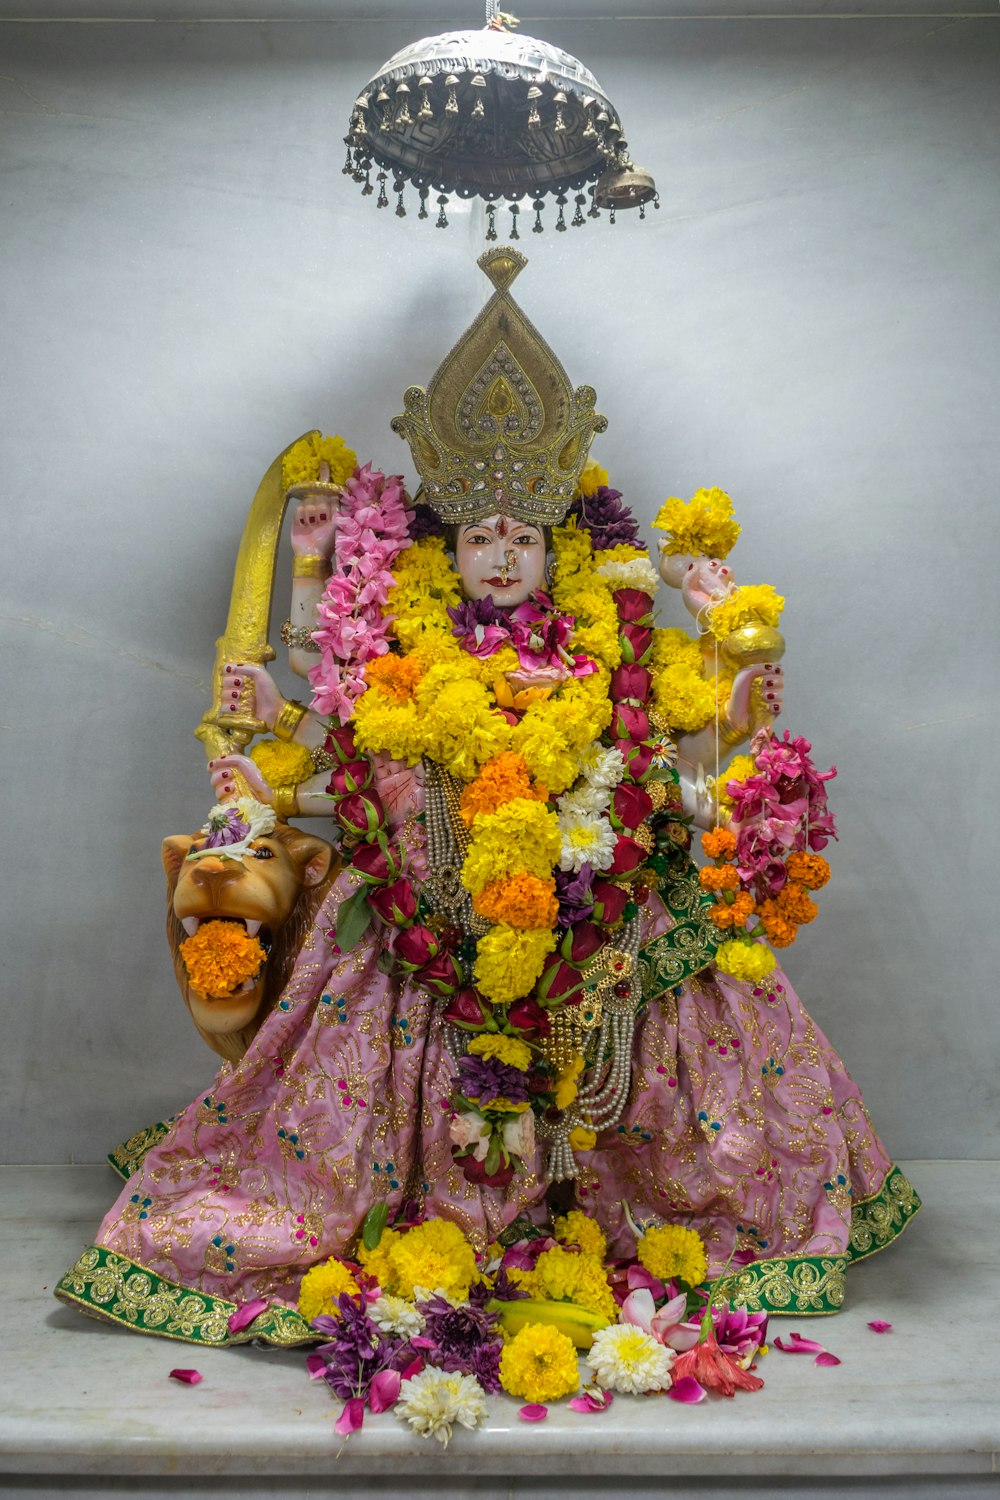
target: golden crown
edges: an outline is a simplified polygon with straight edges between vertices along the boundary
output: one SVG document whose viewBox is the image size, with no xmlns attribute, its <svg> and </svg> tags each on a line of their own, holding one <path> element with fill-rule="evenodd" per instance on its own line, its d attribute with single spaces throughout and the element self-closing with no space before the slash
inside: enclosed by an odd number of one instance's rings
<svg viewBox="0 0 1000 1500">
<path fill-rule="evenodd" d="M 469 524 L 498 513 L 540 525 L 559 525 L 568 510 L 594 434 L 605 430 L 608 421 L 595 411 L 596 394 L 591 386 L 572 388 L 560 361 L 509 294 L 509 287 L 528 261 L 517 250 L 507 247 L 487 250 L 477 262 L 496 289 L 486 306 L 439 366 L 427 389 L 412 385 L 404 395 L 404 412 L 393 419 L 391 428 L 407 441 L 423 483 L 423 500 L 448 524 Z"/>
</svg>

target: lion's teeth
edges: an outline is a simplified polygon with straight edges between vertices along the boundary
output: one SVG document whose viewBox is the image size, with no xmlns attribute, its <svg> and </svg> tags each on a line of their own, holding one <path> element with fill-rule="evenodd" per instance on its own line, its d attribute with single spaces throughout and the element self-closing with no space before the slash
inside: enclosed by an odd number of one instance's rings
<svg viewBox="0 0 1000 1500">
<path fill-rule="evenodd" d="M 245 929 L 248 936 L 255 937 L 258 933 L 262 924 L 262 920 L 251 920 L 247 919 L 245 923 Z"/>
<path fill-rule="evenodd" d="M 192 937 L 197 931 L 201 920 L 196 916 L 189 916 L 181 919 L 181 923 L 187 935 Z"/>
</svg>

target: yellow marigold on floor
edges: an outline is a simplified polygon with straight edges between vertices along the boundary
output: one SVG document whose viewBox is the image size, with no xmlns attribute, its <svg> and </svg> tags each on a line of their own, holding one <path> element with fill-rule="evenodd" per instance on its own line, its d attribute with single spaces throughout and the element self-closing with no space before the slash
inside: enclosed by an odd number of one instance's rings
<svg viewBox="0 0 1000 1500">
<path fill-rule="evenodd" d="M 720 858 L 728 859 L 735 853 L 737 841 L 735 835 L 727 828 L 717 827 L 702 834 L 702 847 L 706 855 L 711 859 Z"/>
<path fill-rule="evenodd" d="M 608 1284 L 602 1258 L 590 1253 L 574 1253 L 559 1245 L 541 1253 L 530 1276 L 530 1294 L 544 1300 L 572 1302 L 612 1321 L 617 1318 L 617 1304 Z"/>
<path fill-rule="evenodd" d="M 334 1257 L 326 1262 L 310 1269 L 302 1279 L 298 1301 L 298 1311 L 308 1323 L 321 1314 L 337 1316 L 339 1312 L 338 1299 L 342 1294 L 355 1295 L 360 1290 L 349 1269 Z"/>
<path fill-rule="evenodd" d="M 606 1238 L 599 1224 L 580 1210 L 574 1209 L 564 1216 L 556 1219 L 553 1226 L 555 1237 L 564 1244 L 574 1245 L 603 1262 L 607 1248 Z"/>
<path fill-rule="evenodd" d="M 779 893 L 776 899 L 777 910 L 788 920 L 800 925 L 805 925 L 812 921 L 818 913 L 818 907 L 808 896 L 804 887 L 790 880 Z"/>
<path fill-rule="evenodd" d="M 483 1033 L 473 1038 L 468 1047 L 468 1053 L 487 1059 L 496 1058 L 502 1062 L 523 1071 L 529 1070 L 533 1061 L 532 1049 L 522 1040 L 497 1033 Z"/>
<path fill-rule="evenodd" d="M 519 874 L 504 880 L 491 882 L 473 900 L 474 911 L 494 923 L 505 922 L 514 927 L 521 928 L 555 927 L 559 908 L 554 879 L 543 880 L 531 874 Z"/>
<path fill-rule="evenodd" d="M 715 962 L 718 969 L 741 982 L 756 984 L 772 972 L 776 963 L 774 955 L 765 944 L 732 940 L 723 943 L 716 952 Z"/>
<path fill-rule="evenodd" d="M 475 983 L 483 995 L 494 1003 L 503 1005 L 529 994 L 542 972 L 547 956 L 556 949 L 555 934 L 548 928 L 522 930 L 501 922 L 479 940 L 474 968 Z"/>
<path fill-rule="evenodd" d="M 375 1252 L 359 1251 L 359 1258 L 366 1271 L 375 1276 L 384 1291 L 413 1301 L 417 1288 L 433 1291 L 439 1288 L 456 1301 L 465 1299 L 473 1282 L 478 1276 L 474 1251 L 457 1225 L 442 1219 L 429 1219 L 405 1232 L 385 1231 Z M 384 1254 L 382 1249 L 388 1234 L 391 1238 Z"/>
<path fill-rule="evenodd" d="M 790 879 L 797 882 L 808 890 L 816 890 L 824 887 L 830 877 L 830 866 L 824 857 L 815 854 L 799 851 L 789 855 L 785 865 Z"/>
<path fill-rule="evenodd" d="M 201 924 L 196 933 L 184 940 L 179 949 L 193 989 L 204 997 L 219 998 L 229 995 L 257 973 L 264 961 L 265 953 L 257 937 L 250 937 L 239 923 L 212 920 Z"/>
<path fill-rule="evenodd" d="M 502 1386 L 506 1393 L 532 1403 L 544 1403 L 557 1400 L 576 1391 L 579 1386 L 579 1372 L 576 1348 L 568 1336 L 549 1324 L 527 1324 L 507 1343 L 501 1355 L 499 1374 Z"/>
<path fill-rule="evenodd" d="M 707 1274 L 708 1264 L 704 1243 L 695 1230 L 680 1225 L 665 1225 L 648 1230 L 639 1240 L 637 1253 L 641 1264 L 654 1276 L 665 1282 L 675 1278 L 693 1288 L 701 1285 Z"/>
<path fill-rule="evenodd" d="M 369 686 L 375 685 L 391 700 L 398 703 L 412 702 L 417 684 L 421 681 L 423 674 L 415 661 L 410 656 L 398 656 L 391 652 L 370 661 L 365 668 L 365 676 Z"/>
<path fill-rule="evenodd" d="M 526 764 L 521 756 L 511 751 L 504 751 L 484 766 L 481 772 L 463 791 L 460 801 L 461 817 L 466 826 L 471 827 L 476 813 L 493 813 L 506 803 L 516 798 L 533 799 L 544 802 L 548 800 L 548 789 L 533 783 Z"/>
</svg>

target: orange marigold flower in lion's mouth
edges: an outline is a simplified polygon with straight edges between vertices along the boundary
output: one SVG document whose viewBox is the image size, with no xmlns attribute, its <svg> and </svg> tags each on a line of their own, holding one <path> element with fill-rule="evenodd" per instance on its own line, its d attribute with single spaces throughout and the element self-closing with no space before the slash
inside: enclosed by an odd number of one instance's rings
<svg viewBox="0 0 1000 1500">
<path fill-rule="evenodd" d="M 256 975 L 265 959 L 265 951 L 257 937 L 250 937 L 238 922 L 215 920 L 202 923 L 194 934 L 181 943 L 179 949 L 193 989 L 205 998 L 222 998 L 232 994 Z"/>
</svg>

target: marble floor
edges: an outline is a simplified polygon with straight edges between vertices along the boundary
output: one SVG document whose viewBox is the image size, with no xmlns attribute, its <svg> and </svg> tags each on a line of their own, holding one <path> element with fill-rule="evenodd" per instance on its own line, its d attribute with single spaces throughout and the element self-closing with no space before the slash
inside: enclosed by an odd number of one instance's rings
<svg viewBox="0 0 1000 1500">
<path fill-rule="evenodd" d="M 390 1413 L 367 1421 L 345 1445 L 331 1430 L 340 1404 L 305 1376 L 302 1351 L 207 1350 L 102 1326 L 53 1301 L 50 1288 L 92 1236 L 116 1183 L 105 1166 L 0 1168 L 2 1263 L 7 1269 L 0 1437 L 0 1492 L 36 1497 L 67 1495 L 218 1496 L 223 1487 L 242 1496 L 457 1497 L 671 1495 L 720 1500 L 725 1496 L 837 1497 L 1000 1497 L 1000 1363 L 996 1320 L 1000 1278 L 1000 1162 L 916 1162 L 902 1165 L 924 1198 L 924 1209 L 894 1248 L 849 1273 L 847 1306 L 836 1318 L 775 1320 L 771 1334 L 798 1329 L 822 1340 L 843 1362 L 831 1368 L 772 1350 L 759 1366 L 767 1387 L 757 1394 L 686 1407 L 661 1399 L 619 1398 L 608 1415 L 586 1418 L 554 1405 L 546 1422 L 529 1426 L 517 1419 L 518 1402 L 492 1397 L 489 1421 L 478 1433 L 458 1432 L 448 1450 L 414 1436 Z M 175 1365 L 198 1367 L 205 1379 L 192 1388 L 166 1378 Z M 893 1332 L 878 1337 L 865 1326 L 873 1317 L 892 1321 Z"/>
</svg>

